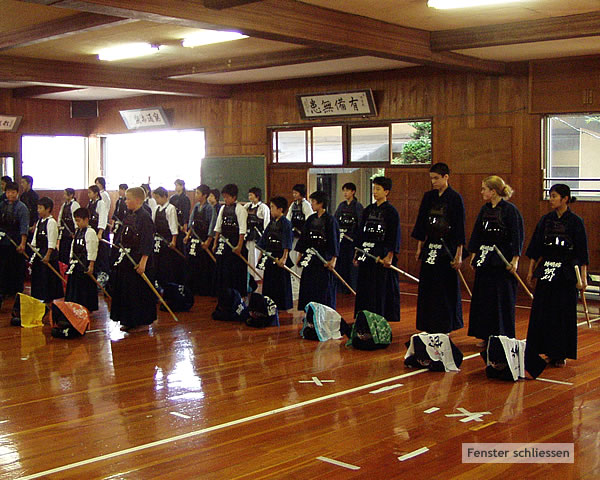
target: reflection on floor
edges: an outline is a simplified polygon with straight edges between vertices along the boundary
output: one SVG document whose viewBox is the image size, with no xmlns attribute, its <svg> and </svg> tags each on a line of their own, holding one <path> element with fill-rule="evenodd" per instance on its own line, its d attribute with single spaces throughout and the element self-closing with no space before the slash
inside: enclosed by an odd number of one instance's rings
<svg viewBox="0 0 600 480">
<path fill-rule="evenodd" d="M 203 479 L 312 478 L 505 478 L 543 478 L 554 472 L 558 478 L 600 478 L 600 339 L 598 322 L 579 328 L 579 358 L 561 369 L 548 367 L 542 377 L 564 383 L 524 380 L 514 383 L 487 380 L 474 338 L 466 337 L 466 327 L 451 336 L 466 358 L 459 373 L 434 373 L 404 368 L 405 344 L 414 330 L 416 301 L 414 285 L 403 283 L 401 323 L 392 325 L 394 342 L 388 349 L 370 352 L 352 350 L 343 340 L 318 343 L 300 339 L 301 312 L 280 313 L 281 326 L 257 330 L 238 324 L 214 321 L 209 317 L 216 303 L 213 298 L 197 297 L 193 311 L 179 314 L 177 324 L 164 311 L 148 332 L 126 334 L 109 320 L 104 300 L 93 318 L 90 332 L 80 339 L 62 340 L 51 338 L 48 326 L 31 329 L 9 327 L 9 301 L 0 310 L 0 479 L 35 478 L 199 478 Z M 462 443 L 529 442 L 575 443 L 575 464 L 468 464 L 461 461 Z M 523 298 L 518 309 L 517 338 L 525 338 L 530 302 Z M 352 321 L 353 297 L 340 296 L 338 310 L 346 320 Z M 462 304 L 468 321 L 468 301 Z"/>
</svg>

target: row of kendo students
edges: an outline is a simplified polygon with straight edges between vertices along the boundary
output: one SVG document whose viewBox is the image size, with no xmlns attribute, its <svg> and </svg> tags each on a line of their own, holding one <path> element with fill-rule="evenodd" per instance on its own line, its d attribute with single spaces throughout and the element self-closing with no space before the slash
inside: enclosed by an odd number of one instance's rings
<svg viewBox="0 0 600 480">
<path fill-rule="evenodd" d="M 526 251 L 529 260 L 527 281 L 535 290 L 527 337 L 531 358 L 543 353 L 554 366 L 565 366 L 567 358 L 577 358 L 577 289 L 585 290 L 587 282 L 588 249 L 584 221 L 570 210 L 569 205 L 575 201 L 567 184 L 556 184 L 549 191 L 550 212 L 539 220 Z M 485 348 L 491 335 L 515 338 L 515 307 L 517 296 L 517 281 L 515 277 L 524 242 L 523 219 L 517 207 L 508 201 L 514 191 L 499 176 L 489 176 L 482 183 L 481 192 L 484 203 L 475 222 L 468 246 L 470 267 L 475 270 L 475 281 L 470 309 L 469 335 L 480 339 L 479 346 Z M 462 266 L 465 243 L 465 210 L 461 195 L 449 186 L 450 171 L 446 163 L 432 165 L 429 175 L 433 188 L 423 196 L 412 235 L 417 241 L 416 257 L 420 264 L 416 327 L 423 332 L 447 334 L 463 327 L 462 306 L 458 271 Z M 375 202 L 364 209 L 353 238 L 344 239 L 356 246 L 355 263 L 359 265 L 355 313 L 365 310 L 382 315 L 390 322 L 400 319 L 398 274 L 388 267 L 396 265 L 400 242 L 399 214 L 387 200 L 392 185 L 390 179 L 380 177 L 373 180 L 373 195 Z M 302 310 L 311 300 L 335 308 L 335 280 L 332 273 L 339 255 L 340 242 L 338 220 L 326 213 L 327 199 L 323 192 L 314 192 L 309 198 L 315 212 L 297 232 L 299 236 L 295 247 L 298 263 L 303 266 L 298 309 Z M 293 221 L 305 201 L 301 192 L 294 191 L 295 201 L 291 208 Z M 286 271 L 271 268 L 279 277 L 276 284 L 280 290 L 288 283 Z M 280 259 L 280 266 L 289 246 L 289 240 Z M 580 269 L 581 284 L 577 281 L 576 268 Z M 269 285 L 269 276 L 265 271 L 265 285 Z"/>
<path fill-rule="evenodd" d="M 542 217 L 536 227 L 525 254 L 529 259 L 527 281 L 535 290 L 527 337 L 527 349 L 533 366 L 542 353 L 553 366 L 565 366 L 567 358 L 577 359 L 577 289 L 585 290 L 587 282 L 588 249 L 584 221 L 570 210 L 569 205 L 575 201 L 567 184 L 555 184 L 549 191 L 550 212 Z M 508 201 L 514 191 L 499 176 L 489 176 L 482 181 L 481 193 L 485 203 L 478 214 L 468 246 L 470 267 L 475 270 L 475 281 L 470 309 L 469 335 L 480 339 L 478 346 L 485 348 L 490 337 L 499 336 L 511 339 L 515 338 L 515 308 L 517 293 L 516 273 L 524 242 L 523 219 L 517 207 Z M 449 186 L 450 169 L 445 163 L 432 165 L 429 173 L 432 189 L 424 194 L 412 233 L 417 242 L 416 258 L 420 264 L 416 327 L 422 332 L 447 334 L 463 327 L 462 306 L 458 271 L 461 267 L 466 243 L 464 206 L 461 195 Z M 400 242 L 399 214 L 387 200 L 392 180 L 382 177 L 374 179 L 373 194 L 375 202 L 364 209 L 353 238 L 344 238 L 358 248 L 354 257 L 358 265 L 358 280 L 355 313 L 365 310 L 382 315 L 389 321 L 398 321 L 400 317 L 398 275 L 388 267 L 396 265 Z M 309 197 L 316 214 L 307 219 L 295 247 L 301 265 L 306 266 L 302 276 L 298 307 L 301 311 L 308 302 L 313 301 L 335 308 L 334 278 L 326 271 L 335 268 L 339 242 L 337 220 L 325 214 L 326 198 L 322 192 L 316 192 Z M 299 192 L 294 192 L 296 200 L 292 207 L 296 213 L 302 200 Z M 310 248 L 320 255 L 307 254 Z M 576 278 L 579 268 L 581 281 Z"/>
<path fill-rule="evenodd" d="M 535 301 L 531 319 L 545 318 L 548 312 L 556 322 L 569 319 L 550 328 L 530 328 L 530 337 L 535 340 L 541 353 L 546 353 L 555 364 L 562 365 L 567 357 L 576 358 L 576 329 L 575 325 L 577 292 L 574 288 L 564 288 L 563 279 L 572 287 L 574 273 L 570 267 L 574 263 L 581 265 L 583 282 L 587 263 L 587 244 L 583 222 L 567 208 L 573 200 L 566 185 L 553 186 L 550 196 L 553 212 L 541 219 L 528 250 L 531 260 L 528 277 L 538 276 L 541 281 L 537 289 L 544 293 L 546 283 L 551 284 L 551 293 L 545 301 Z M 463 326 L 458 278 L 455 270 L 461 267 L 464 238 L 464 208 L 460 195 L 448 185 L 449 169 L 445 164 L 435 164 L 430 171 L 433 190 L 424 194 L 413 236 L 419 241 L 417 254 L 421 261 L 421 275 L 417 315 L 417 330 L 448 333 Z M 486 202 L 477 219 L 470 244 L 471 262 L 477 268 L 469 334 L 485 340 L 492 334 L 514 335 L 514 304 L 516 297 L 516 284 L 509 272 L 516 270 L 523 239 L 522 219 L 515 206 L 506 201 L 510 196 L 511 190 L 499 177 L 489 177 L 482 186 L 482 194 Z M 356 303 L 356 310 L 368 309 L 382 314 L 390 321 L 399 320 L 399 301 L 397 275 L 385 267 L 395 263 L 399 245 L 399 224 L 397 212 L 386 200 L 392 185 L 388 178 L 373 182 L 375 203 L 365 210 L 354 242 L 365 252 L 383 260 L 379 263 L 363 254 L 359 257 L 362 273 Z M 329 270 L 335 267 L 337 246 L 335 221 L 324 218 L 326 199 L 320 191 L 311 200 L 319 211 L 301 232 L 296 250 L 303 254 L 313 247 L 325 261 L 326 269 L 317 268 L 321 263 L 313 261 L 314 254 L 305 255 L 304 264 L 308 267 L 298 307 L 302 309 L 309 300 L 335 306 L 335 290 Z M 228 209 L 218 228 L 224 227 L 222 239 L 220 230 L 213 248 L 221 261 L 217 263 L 217 283 L 220 289 L 230 286 L 246 292 L 246 269 L 239 257 L 227 254 L 243 250 L 245 229 L 243 211 L 236 206 L 237 187 L 229 185 L 230 192 L 224 195 Z M 283 280 L 273 282 L 281 292 L 270 292 L 283 310 L 292 305 Z M 295 214 L 306 202 L 300 192 L 294 191 L 295 201 L 290 210 L 293 224 Z M 507 271 L 492 248 L 494 244 L 511 260 Z M 541 258 L 545 259 L 534 273 L 534 262 Z M 267 247 L 270 235 L 263 235 L 262 246 Z M 234 247 L 233 252 L 223 241 L 226 237 Z M 273 271 L 265 280 L 268 292 Z M 280 211 L 284 213 L 286 205 L 278 199 Z M 288 246 L 289 232 L 281 238 Z M 283 248 L 280 260 L 291 249 Z M 559 334 L 564 330 L 570 332 L 566 337 Z M 561 308 L 547 308 L 549 303 Z M 274 269 L 280 276 L 285 271 Z"/>
</svg>

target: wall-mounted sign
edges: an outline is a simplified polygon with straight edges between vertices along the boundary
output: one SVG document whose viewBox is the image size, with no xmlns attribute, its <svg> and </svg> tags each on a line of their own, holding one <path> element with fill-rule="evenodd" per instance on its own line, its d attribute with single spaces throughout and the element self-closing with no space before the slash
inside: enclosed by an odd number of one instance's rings
<svg viewBox="0 0 600 480">
<path fill-rule="evenodd" d="M 313 94 L 297 94 L 297 100 L 301 117 L 305 119 L 324 118 L 342 116 L 376 116 L 377 113 L 372 91 L 371 89 L 349 91 Z"/>
<path fill-rule="evenodd" d="M 153 107 L 149 108 L 128 110 L 124 110 L 119 112 L 128 130 L 151 128 L 162 128 L 169 127 L 170 123 L 162 107 Z"/>
<path fill-rule="evenodd" d="M 7 132 L 16 132 L 23 117 L 22 116 L 6 115 L 0 115 L 0 131 Z"/>
</svg>

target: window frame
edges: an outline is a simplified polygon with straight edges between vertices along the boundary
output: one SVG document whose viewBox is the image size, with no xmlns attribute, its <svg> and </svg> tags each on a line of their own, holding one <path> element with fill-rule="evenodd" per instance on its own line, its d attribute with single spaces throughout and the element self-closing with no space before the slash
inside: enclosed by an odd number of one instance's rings
<svg viewBox="0 0 600 480">
<path fill-rule="evenodd" d="M 100 161 L 99 165 L 101 174 L 106 177 L 112 174 L 107 171 L 107 149 L 106 142 L 108 137 L 120 135 L 126 135 L 130 134 L 133 135 L 154 132 L 173 132 L 196 131 L 203 132 L 204 142 L 204 155 L 200 162 L 200 170 L 201 168 L 201 162 L 207 155 L 207 148 L 208 143 L 207 138 L 207 129 L 202 126 L 198 127 L 177 129 L 175 128 L 156 128 L 113 133 L 104 133 L 96 135 L 100 141 Z M 156 184 L 156 180 L 152 180 L 152 184 Z M 176 177 L 172 177 L 174 182 Z M 170 187 L 166 189 L 170 191 Z M 169 185 L 173 184 L 171 181 Z"/>
<path fill-rule="evenodd" d="M 58 188 L 51 188 L 44 186 L 41 181 L 34 178 L 34 182 L 35 188 L 44 191 L 62 190 L 68 187 L 73 188 L 76 190 L 87 189 L 88 187 L 90 152 L 90 141 L 89 136 L 81 135 L 69 135 L 65 134 L 61 135 L 43 134 L 22 134 L 20 140 L 20 154 L 17 162 L 20 164 L 21 177 L 24 172 L 23 139 L 30 137 L 38 137 L 53 138 L 64 137 L 79 138 L 83 140 L 83 169 L 81 183 L 80 185 L 74 186 L 69 185 Z M 15 156 L 15 177 L 17 172 L 16 165 L 17 159 Z M 66 185 L 64 181 L 61 185 Z"/>
<path fill-rule="evenodd" d="M 557 113 L 547 113 L 543 115 L 541 120 L 542 152 L 541 164 L 542 176 L 542 190 L 542 200 L 549 200 L 549 191 L 553 183 L 582 182 L 598 182 L 598 188 L 592 190 L 573 188 L 571 190 L 574 196 L 581 201 L 600 202 L 600 175 L 596 178 L 592 177 L 556 177 L 548 176 L 549 172 L 551 174 L 552 165 L 550 164 L 552 156 L 552 146 L 551 123 L 552 117 L 595 116 L 600 116 L 600 112 L 579 112 Z M 597 196 L 588 195 L 581 193 L 579 191 L 597 193 Z"/>
<path fill-rule="evenodd" d="M 287 125 L 273 125 L 267 127 L 267 136 L 269 144 L 268 161 L 268 166 L 278 168 L 307 166 L 309 168 L 340 168 L 344 167 L 369 168 L 430 168 L 434 161 L 434 148 L 433 144 L 434 126 L 434 117 L 429 117 L 410 118 L 360 121 L 348 122 L 334 122 L 334 121 Z M 431 162 L 426 164 L 410 165 L 404 165 L 392 164 L 392 125 L 399 123 L 416 123 L 418 122 L 430 122 L 432 139 L 431 152 Z M 353 128 L 369 128 L 371 127 L 388 127 L 388 147 L 389 157 L 387 161 L 365 162 L 351 161 L 351 133 Z M 316 127 L 328 127 L 331 126 L 342 126 L 342 164 L 336 165 L 314 165 L 313 161 L 314 147 L 314 135 L 311 130 Z M 277 162 L 273 146 L 273 136 L 282 131 L 311 131 L 310 143 L 307 147 L 307 162 Z"/>
</svg>

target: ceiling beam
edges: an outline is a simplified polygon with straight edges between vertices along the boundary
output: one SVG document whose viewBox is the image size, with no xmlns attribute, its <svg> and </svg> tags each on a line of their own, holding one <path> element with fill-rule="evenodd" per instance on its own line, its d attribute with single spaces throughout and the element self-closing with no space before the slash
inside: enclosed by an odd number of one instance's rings
<svg viewBox="0 0 600 480">
<path fill-rule="evenodd" d="M 219 10 L 233 7 L 256 2 L 262 0 L 203 0 L 203 5 L 208 8 Z"/>
<path fill-rule="evenodd" d="M 326 51 L 310 48 L 304 48 L 282 52 L 259 54 L 248 56 L 235 57 L 229 58 L 163 68 L 154 70 L 154 76 L 157 78 L 165 78 L 196 74 L 217 73 L 221 73 L 256 69 L 292 65 L 321 61 L 333 60 L 350 57 L 351 55 L 330 51 Z"/>
<path fill-rule="evenodd" d="M 600 11 L 581 14 L 510 23 L 431 32 L 431 50 L 439 52 L 475 48 L 526 43 L 574 38 L 600 35 Z"/>
<path fill-rule="evenodd" d="M 232 29 L 253 37 L 262 38 L 341 52 L 359 56 L 372 56 L 437 67 L 500 74 L 505 72 L 505 63 L 479 59 L 449 52 L 432 52 L 430 45 L 430 35 L 427 31 L 404 27 L 361 16 L 345 13 L 291 0 L 266 0 L 235 8 L 218 11 L 202 7 L 197 1 L 183 0 L 167 2 L 155 0 L 58 0 L 51 5 L 82 11 L 201 28 Z"/>
<path fill-rule="evenodd" d="M 37 86 L 32 86 L 16 88 L 12 89 L 12 94 L 13 98 L 23 99 L 24 98 L 34 98 L 43 95 L 73 91 L 81 90 L 81 88 L 65 87 L 57 86 L 35 85 Z"/>
<path fill-rule="evenodd" d="M 193 82 L 184 82 L 166 79 L 153 79 L 151 71 L 146 70 L 118 68 L 99 65 L 43 60 L 18 57 L 0 56 L 0 81 L 32 81 L 60 86 L 75 87 L 89 87 L 116 88 L 162 94 L 174 94 L 199 97 L 218 97 L 225 98 L 230 96 L 231 88 L 227 86 L 206 84 Z"/>
<path fill-rule="evenodd" d="M 0 35 L 0 51 L 34 44 L 57 39 L 70 35 L 101 28 L 106 26 L 132 22 L 136 20 L 111 16 L 107 16 L 84 12 L 67 17 L 57 19 L 26 27 L 11 31 Z"/>
</svg>

